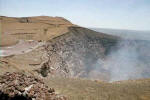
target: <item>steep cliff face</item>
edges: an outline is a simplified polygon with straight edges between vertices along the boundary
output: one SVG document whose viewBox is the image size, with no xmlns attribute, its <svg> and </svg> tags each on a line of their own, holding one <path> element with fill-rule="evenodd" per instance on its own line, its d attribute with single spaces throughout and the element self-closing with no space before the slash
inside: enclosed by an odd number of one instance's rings
<svg viewBox="0 0 150 100">
<path fill-rule="evenodd" d="M 149 59 L 150 57 L 148 51 L 150 47 L 149 42 L 150 44 L 150 41 L 140 40 L 124 40 L 118 37 L 102 34 L 104 33 L 98 33 L 85 28 L 79 27 L 69 27 L 69 32 L 58 37 L 52 39 L 47 42 L 45 46 L 45 49 L 48 55 L 47 60 L 41 67 L 41 73 L 45 70 L 44 74 L 45 78 L 46 76 L 54 74 L 56 76 L 72 77 L 76 77 L 92 79 L 98 79 L 108 81 L 126 80 L 131 79 L 148 78 L 150 75 L 146 72 L 150 72 L 149 63 Z"/>
<path fill-rule="evenodd" d="M 53 39 L 49 40 L 45 46 L 45 50 L 46 50 L 48 55 L 48 59 L 47 62 L 44 63 L 41 69 L 42 70 L 43 70 L 45 66 L 45 73 L 48 69 L 51 72 L 53 72 L 53 70 L 56 75 L 59 75 L 67 77 L 82 77 L 86 78 L 89 77 L 89 74 L 92 69 L 96 66 L 95 64 L 98 59 L 105 59 L 105 57 L 109 52 L 110 50 L 114 48 L 119 40 L 119 38 L 108 35 L 106 35 L 102 33 L 98 33 L 85 28 L 79 27 L 70 27 L 69 30 L 69 32 Z M 108 75 L 105 76 L 104 74 L 110 74 L 104 69 L 106 68 L 101 68 L 101 74 L 99 78 L 109 79 L 108 78 L 110 77 L 107 77 Z"/>
</svg>

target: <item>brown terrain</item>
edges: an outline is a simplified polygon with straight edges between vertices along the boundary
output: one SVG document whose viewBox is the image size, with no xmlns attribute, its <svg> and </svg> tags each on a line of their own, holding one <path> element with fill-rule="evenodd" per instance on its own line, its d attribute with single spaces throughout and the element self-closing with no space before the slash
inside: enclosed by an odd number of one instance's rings
<svg viewBox="0 0 150 100">
<path fill-rule="evenodd" d="M 94 72 L 92 69 L 96 61 L 100 59 L 105 60 L 112 49 L 114 50 L 117 49 L 117 44 L 121 38 L 115 36 L 107 35 L 103 33 L 96 32 L 89 29 L 85 28 L 75 25 L 63 18 L 59 17 L 37 16 L 39 17 L 28 17 L 18 18 L 1 16 L 0 19 L 0 68 L 0 74 L 4 79 L 0 78 L 0 92 L 10 95 L 7 83 L 4 82 L 5 76 L 14 75 L 19 80 L 21 74 L 16 73 L 21 73 L 26 76 L 37 77 L 43 80 L 44 88 L 47 86 L 56 90 L 56 95 L 61 94 L 67 97 L 67 100 L 150 100 L 150 79 L 128 80 L 109 83 L 108 82 L 110 79 L 110 74 L 107 68 L 100 67 L 100 71 L 97 75 L 91 76 Z M 15 78 L 12 80 L 5 80 L 13 83 L 17 79 Z M 62 99 L 52 99 L 48 100 L 60 100 Z M 6 89 L 5 89 L 1 86 L 6 86 Z M 32 81 L 28 86 L 32 85 Z M 42 84 L 37 82 L 34 84 Z M 31 81 L 35 80 L 33 77 Z M 31 96 L 27 94 L 28 96 L 33 97 L 33 95 Z M 24 90 L 27 87 L 23 87 Z M 32 91 L 36 91 L 33 88 Z M 12 88 L 16 86 L 13 85 Z M 19 93 L 17 91 L 17 96 Z"/>
<path fill-rule="evenodd" d="M 5 17 L 1 16 L 0 18 L 1 26 L 1 37 L 4 37 L 1 39 L 1 43 L 0 45 L 3 46 L 13 45 L 19 42 L 20 39 L 27 40 L 34 40 L 39 41 L 50 40 L 48 39 L 53 38 L 63 34 L 67 32 L 67 27 L 74 25 L 72 24 L 68 21 L 63 18 L 59 17 L 50 17 L 46 16 L 32 17 L 17 18 Z M 3 38 L 6 37 L 8 38 Z"/>
</svg>

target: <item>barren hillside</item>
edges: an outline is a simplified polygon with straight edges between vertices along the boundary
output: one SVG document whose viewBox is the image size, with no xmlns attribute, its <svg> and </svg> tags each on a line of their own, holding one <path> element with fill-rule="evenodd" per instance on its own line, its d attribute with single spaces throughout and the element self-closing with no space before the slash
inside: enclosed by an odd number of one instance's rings
<svg viewBox="0 0 150 100">
<path fill-rule="evenodd" d="M 59 17 L 50 17 L 46 16 L 30 17 L 20 17 L 22 18 L 8 17 L 2 16 L 0 17 L 1 31 L 1 41 L 0 45 L 3 46 L 5 46 L 15 44 L 21 39 L 26 40 L 35 40 L 40 41 L 47 40 L 51 38 L 53 38 L 67 32 L 67 27 L 74 25 L 72 24 L 68 21 L 63 18 Z"/>
</svg>

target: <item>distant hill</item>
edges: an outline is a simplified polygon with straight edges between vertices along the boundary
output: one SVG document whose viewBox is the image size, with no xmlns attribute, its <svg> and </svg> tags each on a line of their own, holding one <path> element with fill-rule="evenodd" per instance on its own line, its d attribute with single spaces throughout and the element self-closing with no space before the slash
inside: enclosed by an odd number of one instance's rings
<svg viewBox="0 0 150 100">
<path fill-rule="evenodd" d="M 130 30 L 116 29 L 111 29 L 107 28 L 109 29 L 105 28 L 89 28 L 98 32 L 102 32 L 107 34 L 119 36 L 126 39 L 131 39 L 146 40 L 150 40 L 150 31 L 144 31 L 134 30 Z"/>
</svg>

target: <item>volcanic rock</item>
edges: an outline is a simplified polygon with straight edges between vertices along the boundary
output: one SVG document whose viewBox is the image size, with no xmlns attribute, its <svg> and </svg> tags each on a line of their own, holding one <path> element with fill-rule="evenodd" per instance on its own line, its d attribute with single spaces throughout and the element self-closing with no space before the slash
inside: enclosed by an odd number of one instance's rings
<svg viewBox="0 0 150 100">
<path fill-rule="evenodd" d="M 28 76 L 24 74 L 20 73 L 10 73 L 8 72 L 4 74 L 5 75 L 0 76 L 0 96 L 1 100 L 14 100 L 14 98 L 20 98 L 18 97 L 27 98 L 24 100 L 65 100 L 67 99 L 63 96 L 55 93 L 55 90 L 53 88 L 49 88 L 48 90 L 48 88 L 44 83 L 42 79 L 35 78 L 34 76 Z"/>
</svg>

